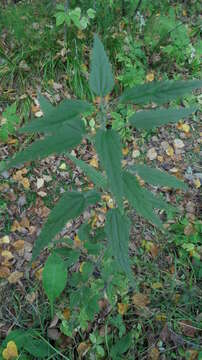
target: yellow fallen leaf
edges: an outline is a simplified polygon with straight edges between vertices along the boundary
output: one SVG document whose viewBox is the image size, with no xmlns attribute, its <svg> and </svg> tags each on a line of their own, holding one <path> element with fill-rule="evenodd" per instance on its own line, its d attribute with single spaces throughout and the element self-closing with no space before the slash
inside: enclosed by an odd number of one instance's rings
<svg viewBox="0 0 202 360">
<path fill-rule="evenodd" d="M 16 220 L 15 219 L 11 227 L 11 232 L 20 231 L 22 230 L 22 228 L 18 221 Z"/>
<path fill-rule="evenodd" d="M 185 18 L 187 15 L 187 13 L 185 9 L 182 11 L 182 14 Z"/>
<path fill-rule="evenodd" d="M 12 284 L 17 283 L 23 276 L 23 272 L 16 271 L 12 273 L 11 274 L 8 278 L 9 283 Z"/>
<path fill-rule="evenodd" d="M 150 302 L 150 301 L 147 295 L 142 293 L 137 293 L 133 295 L 132 299 L 135 306 L 142 307 L 146 307 L 146 304 L 147 306 Z"/>
<path fill-rule="evenodd" d="M 154 289 L 162 289 L 163 288 L 163 284 L 160 282 L 154 282 L 156 283 L 152 283 L 151 287 Z"/>
<path fill-rule="evenodd" d="M 162 163 L 164 160 L 163 156 L 159 156 L 161 155 L 157 156 L 157 160 Z"/>
<path fill-rule="evenodd" d="M 62 163 L 59 167 L 60 170 L 66 170 L 67 166 L 66 167 L 66 163 Z"/>
<path fill-rule="evenodd" d="M 1 256 L 3 257 L 7 260 L 9 260 L 13 258 L 14 257 L 12 253 L 10 251 L 6 250 L 5 250 L 1 252 Z"/>
<path fill-rule="evenodd" d="M 125 157 L 127 155 L 129 151 L 128 147 L 122 149 L 122 153 Z"/>
<path fill-rule="evenodd" d="M 118 309 L 118 313 L 121 315 L 123 315 L 127 312 L 129 305 L 127 304 L 122 303 L 118 303 L 117 305 Z"/>
<path fill-rule="evenodd" d="M 169 145 L 169 146 L 166 150 L 166 154 L 171 157 L 173 157 L 174 153 L 174 151 L 173 147 Z"/>
<path fill-rule="evenodd" d="M 200 188 L 201 184 L 200 180 L 197 178 L 198 179 L 194 179 L 194 181 L 193 181 L 195 186 L 197 189 Z"/>
<path fill-rule="evenodd" d="M 164 313 L 160 313 L 156 315 L 156 320 L 159 321 L 165 322 L 167 319 L 166 314 Z"/>
<path fill-rule="evenodd" d="M 154 80 L 154 76 L 155 77 L 153 72 L 151 72 L 147 74 L 146 79 L 148 82 L 152 82 Z"/>
<path fill-rule="evenodd" d="M 93 218 L 91 225 L 91 228 L 94 229 L 95 229 L 98 221 L 98 217 L 96 214 Z"/>
<path fill-rule="evenodd" d="M 20 182 L 23 186 L 24 188 L 28 190 L 30 187 L 30 183 L 28 179 L 28 178 L 23 177 L 20 181 Z"/>
<path fill-rule="evenodd" d="M 10 242 L 9 236 L 7 235 L 3 236 L 0 240 L 0 244 L 9 244 Z"/>
<path fill-rule="evenodd" d="M 16 359 L 18 356 L 18 352 L 17 347 L 14 341 L 9 341 L 7 344 L 6 350 L 5 348 L 2 353 L 3 359 L 8 360 Z"/>
<path fill-rule="evenodd" d="M 83 267 L 85 263 L 86 262 L 82 262 L 79 268 L 79 270 L 82 274 L 83 271 Z"/>
<path fill-rule="evenodd" d="M 89 164 L 94 167 L 97 168 L 98 168 L 98 162 L 97 157 L 93 157 L 90 161 Z"/>
<path fill-rule="evenodd" d="M 65 308 L 63 311 L 63 315 L 65 319 L 65 320 L 69 320 L 70 316 L 70 309 L 69 308 Z"/>
<path fill-rule="evenodd" d="M 7 142 L 9 145 L 12 145 L 17 143 L 19 141 L 17 140 L 19 139 L 9 138 Z"/>
<path fill-rule="evenodd" d="M 74 240 L 74 246 L 77 248 L 81 248 L 82 247 L 82 243 L 78 236 L 79 235 L 75 235 Z"/>
<path fill-rule="evenodd" d="M 190 131 L 190 126 L 187 124 L 182 124 L 182 131 L 186 133 L 189 133 Z"/>
<path fill-rule="evenodd" d="M 8 267 L 4 266 L 0 266 L 0 278 L 8 278 L 10 274 L 10 269 Z"/>
<path fill-rule="evenodd" d="M 35 274 L 35 276 L 37 279 L 37 280 L 41 281 L 42 279 L 43 267 L 39 269 L 38 269 Z"/>
</svg>

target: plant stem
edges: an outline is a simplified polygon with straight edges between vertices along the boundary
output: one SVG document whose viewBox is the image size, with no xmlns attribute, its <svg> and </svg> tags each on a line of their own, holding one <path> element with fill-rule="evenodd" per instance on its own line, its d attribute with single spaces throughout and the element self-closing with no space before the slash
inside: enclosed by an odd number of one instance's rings
<svg viewBox="0 0 202 360">
<path fill-rule="evenodd" d="M 64 28 L 64 39 L 65 45 L 67 48 L 67 25 L 65 21 Z M 67 14 L 69 7 L 69 0 L 66 0 L 65 7 L 65 11 Z"/>
</svg>

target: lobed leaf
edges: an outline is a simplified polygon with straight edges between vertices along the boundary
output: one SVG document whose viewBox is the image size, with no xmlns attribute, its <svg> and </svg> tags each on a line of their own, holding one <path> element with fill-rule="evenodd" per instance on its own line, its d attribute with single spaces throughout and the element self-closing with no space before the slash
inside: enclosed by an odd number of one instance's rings
<svg viewBox="0 0 202 360">
<path fill-rule="evenodd" d="M 94 42 L 92 54 L 91 59 L 91 68 L 89 84 L 92 91 L 98 96 L 103 97 L 105 96 L 111 92 L 114 86 L 114 81 L 110 63 L 106 54 L 102 43 L 97 35 L 94 35 Z"/>
<path fill-rule="evenodd" d="M 188 116 L 197 110 L 196 108 L 186 108 L 184 109 L 162 109 L 158 110 L 140 111 L 132 115 L 129 119 L 130 124 L 138 129 L 144 129 L 149 130 L 169 123 L 173 123 L 178 121 L 183 118 Z"/>
<path fill-rule="evenodd" d="M 110 246 L 111 246 L 113 255 L 123 271 L 131 278 L 133 278 L 130 266 L 128 250 L 129 237 L 130 227 L 130 222 L 127 216 L 121 214 L 118 209 L 110 209 L 107 213 L 106 221 L 105 230 Z"/>
<path fill-rule="evenodd" d="M 128 169 L 133 171 L 139 175 L 143 180 L 153 185 L 158 185 L 170 187 L 174 188 L 179 189 L 187 190 L 187 185 L 183 182 L 179 180 L 175 177 L 163 171 L 158 169 L 152 168 L 146 165 L 139 164 L 137 165 L 133 165 L 128 167 Z"/>
<path fill-rule="evenodd" d="M 151 82 L 146 84 L 138 85 L 130 89 L 126 89 L 121 96 L 120 101 L 122 103 L 145 104 L 149 103 L 154 102 L 158 104 L 163 104 L 169 102 L 169 101 L 183 96 L 191 92 L 195 89 L 202 87 L 202 80 L 179 80 L 181 81 L 167 80 L 169 81 Z"/>
<path fill-rule="evenodd" d="M 123 187 L 121 167 L 121 161 L 122 157 L 120 137 L 119 137 L 118 133 L 111 129 L 106 131 L 102 130 L 99 130 L 96 135 L 95 140 L 95 146 L 102 165 L 106 172 L 111 192 L 113 193 L 117 201 L 118 206 L 122 208 Z"/>
</svg>

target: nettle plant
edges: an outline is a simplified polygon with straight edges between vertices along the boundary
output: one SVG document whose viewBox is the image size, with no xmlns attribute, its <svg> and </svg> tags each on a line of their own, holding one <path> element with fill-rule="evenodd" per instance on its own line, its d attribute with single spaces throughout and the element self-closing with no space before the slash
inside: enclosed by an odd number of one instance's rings
<svg viewBox="0 0 202 360">
<path fill-rule="evenodd" d="M 65 24 L 69 27 L 73 23 L 78 29 L 82 30 L 86 29 L 92 19 L 94 19 L 95 15 L 96 12 L 91 8 L 88 9 L 85 16 L 82 16 L 80 7 L 77 7 L 71 10 L 70 10 L 63 4 L 59 4 L 56 8 L 57 10 L 55 14 L 56 22 L 56 26 L 60 26 Z"/>
<path fill-rule="evenodd" d="M 97 130 L 95 135 L 89 134 L 81 117 L 84 113 L 94 112 L 94 107 L 85 101 L 77 100 L 65 100 L 56 107 L 51 104 L 43 97 L 39 97 L 40 105 L 45 116 L 41 119 L 32 121 L 20 129 L 20 133 L 35 133 L 44 134 L 43 138 L 37 140 L 24 150 L 8 161 L 7 168 L 11 168 L 23 163 L 44 158 L 52 154 L 59 154 L 64 153 L 89 179 L 94 185 L 94 190 L 84 191 L 65 191 L 50 214 L 33 247 L 32 262 L 36 259 L 43 250 L 52 243 L 54 239 L 69 221 L 78 217 L 90 206 L 100 201 L 102 194 L 108 192 L 114 201 L 114 207 L 108 209 L 103 233 L 113 257 L 121 272 L 126 273 L 132 287 L 134 283 L 134 276 L 131 268 L 128 249 L 131 226 L 129 216 L 130 210 L 134 209 L 140 215 L 163 230 L 163 224 L 154 209 L 163 209 L 168 210 L 172 207 L 160 197 L 156 196 L 150 191 L 140 185 L 137 175 L 143 179 L 146 183 L 182 189 L 186 189 L 186 185 L 176 178 L 160 170 L 141 164 L 137 164 L 130 166 L 122 166 L 122 146 L 119 133 L 112 128 L 111 121 L 106 102 L 105 97 L 112 92 L 114 85 L 114 80 L 109 61 L 102 44 L 97 35 L 95 35 L 91 59 L 91 67 L 89 85 L 92 92 L 100 98 L 97 120 Z M 125 90 L 119 99 L 119 104 L 129 104 L 142 105 L 153 102 L 162 105 L 182 96 L 201 86 L 202 82 L 198 80 L 188 81 L 170 81 L 154 82 L 141 85 Z M 149 130 L 169 123 L 173 123 L 196 112 L 196 108 L 166 109 L 162 108 L 157 110 L 148 110 L 136 111 L 130 116 L 128 123 L 137 129 Z M 66 284 L 67 276 L 67 268 L 66 264 L 58 252 L 53 252 L 47 260 L 43 273 L 43 285 L 53 308 L 54 299 L 61 294 Z M 80 144 L 84 138 L 90 140 L 95 148 L 100 162 L 100 171 L 92 167 L 84 161 L 71 154 L 71 150 Z"/>
</svg>

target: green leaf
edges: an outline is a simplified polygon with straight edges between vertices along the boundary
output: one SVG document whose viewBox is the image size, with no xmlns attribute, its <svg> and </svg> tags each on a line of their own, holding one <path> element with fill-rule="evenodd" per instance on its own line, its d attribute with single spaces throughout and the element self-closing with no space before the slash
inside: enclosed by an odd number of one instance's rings
<svg viewBox="0 0 202 360">
<path fill-rule="evenodd" d="M 153 207 L 151 203 L 148 198 L 147 193 L 140 186 L 136 177 L 128 172 L 124 171 L 123 174 L 124 189 L 124 193 L 131 206 L 134 207 L 137 212 L 138 213 L 145 218 L 155 225 L 161 228 L 162 228 L 162 224 L 159 218 L 155 213 L 153 210 Z"/>
<path fill-rule="evenodd" d="M 128 334 L 124 336 L 120 339 L 113 345 L 112 346 L 110 352 L 110 356 L 111 354 L 112 359 L 117 359 L 117 356 L 124 354 L 130 347 L 132 342 L 132 333 L 128 333 Z"/>
<path fill-rule="evenodd" d="M 4 341 L 2 342 L 1 346 L 2 348 L 6 348 L 7 344 L 9 341 L 13 341 L 15 342 L 18 349 L 19 350 L 23 348 L 25 343 L 30 335 L 30 331 L 26 331 L 18 329 L 16 330 L 14 330 L 9 333 Z"/>
<path fill-rule="evenodd" d="M 63 24 L 65 20 L 66 14 L 63 12 L 59 12 L 55 14 L 56 20 L 56 26 L 59 26 Z"/>
<path fill-rule="evenodd" d="M 82 120 L 78 120 L 74 125 L 70 124 L 64 126 L 58 130 L 56 134 L 52 135 L 48 135 L 42 140 L 37 140 L 26 149 L 24 151 L 20 152 L 12 159 L 8 163 L 7 168 L 11 167 L 15 167 L 17 165 L 30 161 L 41 159 L 46 157 L 52 154 L 60 154 L 66 151 L 71 149 L 76 146 L 80 143 L 82 139 L 82 135 L 84 134 L 84 126 Z"/>
<path fill-rule="evenodd" d="M 140 165 L 133 165 L 128 167 L 128 170 L 131 170 L 138 174 L 143 180 L 153 185 L 158 185 L 170 187 L 178 189 L 182 189 L 187 190 L 187 185 L 173 176 L 167 173 L 155 168 L 152 168 L 148 166 L 139 164 Z"/>
<path fill-rule="evenodd" d="M 110 63 L 106 54 L 102 43 L 97 35 L 94 35 L 94 42 L 91 59 L 91 65 L 90 80 L 89 82 L 91 90 L 98 96 L 103 97 L 110 93 L 112 90 L 114 86 L 114 81 Z"/>
<path fill-rule="evenodd" d="M 117 262 L 121 268 L 133 281 L 133 277 L 130 266 L 128 250 L 129 237 L 130 227 L 130 222 L 128 218 L 124 215 L 122 215 L 118 209 L 110 209 L 107 213 L 106 220 L 105 231 L 110 245 L 112 249 L 112 252 Z"/>
<path fill-rule="evenodd" d="M 177 81 L 169 80 L 167 81 L 156 82 L 152 82 L 145 84 L 136 86 L 130 89 L 126 89 L 123 93 L 120 99 L 120 102 L 123 103 L 144 104 L 152 102 L 159 104 L 167 103 L 168 101 L 182 97 L 188 93 L 192 92 L 193 90 L 202 87 L 202 80 L 197 80 Z"/>
<path fill-rule="evenodd" d="M 144 129 L 148 130 L 157 127 L 171 123 L 176 122 L 185 117 L 187 117 L 198 109 L 194 108 L 186 108 L 184 109 L 162 109 L 158 110 L 140 111 L 134 114 L 129 118 L 129 122 L 130 122 L 132 126 L 136 127 L 138 129 Z"/>
<path fill-rule="evenodd" d="M 96 14 L 96 11 L 94 9 L 90 8 L 87 10 L 87 14 L 90 19 L 94 19 Z"/>
<path fill-rule="evenodd" d="M 106 190 L 107 188 L 107 180 L 100 172 L 96 170 L 91 166 L 87 164 L 83 161 L 78 159 L 74 156 L 70 154 L 65 155 L 78 167 L 85 173 L 98 189 L 102 188 Z"/>
<path fill-rule="evenodd" d="M 52 311 L 52 316 L 53 314 L 53 305 L 56 298 L 60 296 L 66 285 L 67 279 L 67 270 L 65 262 L 60 256 L 55 253 L 52 253 L 48 258 L 45 264 L 42 275 L 43 288 L 50 302 L 51 307 Z"/>
<path fill-rule="evenodd" d="M 91 105 L 86 102 L 78 100 L 65 100 L 55 108 L 44 96 L 39 95 L 40 106 L 43 112 L 44 116 L 40 119 L 36 120 L 36 119 L 32 120 L 30 123 L 19 130 L 22 133 L 28 132 L 29 133 L 53 132 L 59 129 L 65 125 L 70 127 L 78 126 L 77 123 L 81 121 L 79 115 L 87 112 L 91 112 L 93 108 Z"/>
<path fill-rule="evenodd" d="M 95 146 L 102 165 L 105 170 L 107 175 L 110 188 L 116 199 L 119 206 L 122 207 L 123 185 L 122 179 L 121 164 L 122 155 L 120 138 L 117 132 L 111 129 L 106 131 L 102 130 L 99 130 L 96 135 L 95 140 Z"/>
<path fill-rule="evenodd" d="M 85 198 L 86 204 L 86 206 L 94 205 L 96 203 L 100 201 L 101 197 L 100 193 L 96 192 L 98 191 L 92 190 L 90 191 L 88 191 L 83 193 Z"/>
<path fill-rule="evenodd" d="M 42 340 L 38 339 L 34 339 L 29 337 L 26 342 L 24 348 L 27 352 L 35 357 L 35 358 L 40 359 L 45 359 L 49 358 L 49 356 L 53 355 L 55 352 L 50 345 Z"/>
<path fill-rule="evenodd" d="M 39 254 L 53 239 L 59 231 L 61 231 L 67 222 L 79 216 L 83 212 L 85 208 L 85 204 L 86 200 L 83 194 L 79 192 L 65 192 L 62 196 L 50 214 L 41 232 L 34 245 L 32 256 L 32 262 Z"/>
</svg>

